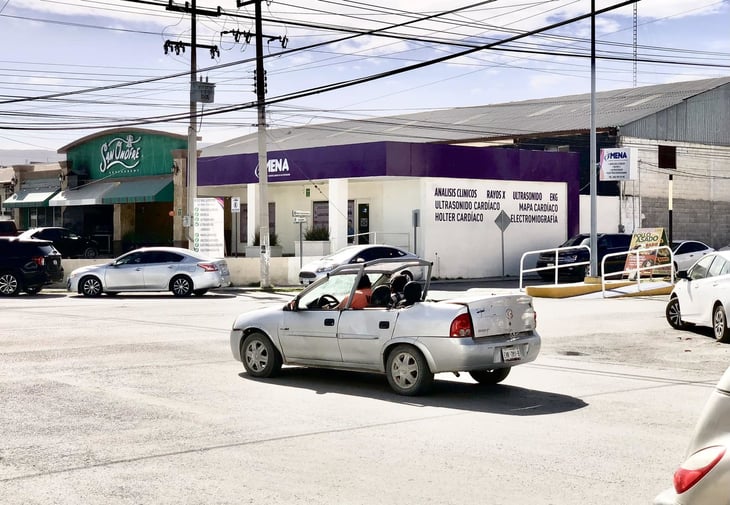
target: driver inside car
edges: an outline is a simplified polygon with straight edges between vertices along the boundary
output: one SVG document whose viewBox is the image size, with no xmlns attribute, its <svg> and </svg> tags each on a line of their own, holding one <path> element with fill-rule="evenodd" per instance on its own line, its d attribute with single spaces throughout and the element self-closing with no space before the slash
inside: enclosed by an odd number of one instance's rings
<svg viewBox="0 0 730 505">
<path fill-rule="evenodd" d="M 369 278 L 367 275 L 363 275 L 359 281 L 353 297 L 351 306 L 348 308 L 355 309 L 361 309 L 366 307 L 370 304 L 371 294 L 371 283 Z M 339 309 L 343 309 L 347 306 L 349 299 L 349 295 L 346 295 L 342 300 L 337 307 Z"/>
</svg>

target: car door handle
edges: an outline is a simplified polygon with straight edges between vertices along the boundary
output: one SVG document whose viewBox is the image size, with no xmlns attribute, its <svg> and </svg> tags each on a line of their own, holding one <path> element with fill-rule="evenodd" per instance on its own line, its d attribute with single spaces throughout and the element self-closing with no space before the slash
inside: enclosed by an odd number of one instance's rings
<svg viewBox="0 0 730 505">
<path fill-rule="evenodd" d="M 334 326 L 335 322 L 336 321 L 332 318 L 328 318 L 324 320 L 324 326 Z"/>
<path fill-rule="evenodd" d="M 390 325 L 389 321 L 379 321 L 379 329 L 388 329 Z"/>
</svg>

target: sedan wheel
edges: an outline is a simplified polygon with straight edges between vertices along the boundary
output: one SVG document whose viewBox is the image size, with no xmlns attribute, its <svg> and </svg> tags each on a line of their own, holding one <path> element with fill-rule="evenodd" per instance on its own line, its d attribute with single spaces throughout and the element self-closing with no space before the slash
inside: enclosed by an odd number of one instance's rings
<svg viewBox="0 0 730 505">
<path fill-rule="evenodd" d="M 665 316 L 667 321 L 672 328 L 680 330 L 686 328 L 686 324 L 681 318 L 681 313 L 680 306 L 678 298 L 674 297 L 668 303 L 665 310 Z"/>
<path fill-rule="evenodd" d="M 726 313 L 722 305 L 718 304 L 713 311 L 713 332 L 717 341 L 724 343 L 730 343 L 730 331 L 728 330 Z"/>
<path fill-rule="evenodd" d="M 98 252 L 95 248 L 91 247 L 87 247 L 84 251 L 83 257 L 88 258 L 95 258 L 98 256 Z"/>
<path fill-rule="evenodd" d="M 281 368 L 282 364 L 282 360 L 280 355 L 271 342 L 266 336 L 260 333 L 252 333 L 244 340 L 241 351 L 241 354 L 244 367 L 248 374 L 253 377 L 264 378 L 271 377 L 277 374 Z"/>
<path fill-rule="evenodd" d="M 191 280 L 189 277 L 180 275 L 173 278 L 170 283 L 170 288 L 173 294 L 178 297 L 183 297 L 190 296 L 193 291 L 193 285 Z"/>
<path fill-rule="evenodd" d="M 389 353 L 386 366 L 386 372 L 388 381 L 392 389 L 397 393 L 402 395 L 413 396 L 427 392 L 433 382 L 433 376 L 425 359 L 420 351 L 414 347 L 409 345 L 398 345 Z"/>
<path fill-rule="evenodd" d="M 13 296 L 18 294 L 20 290 L 20 284 L 18 279 L 16 275 L 10 272 L 2 272 L 0 275 L 0 295 L 5 296 Z"/>
<path fill-rule="evenodd" d="M 501 382 L 510 374 L 511 367 L 497 369 L 487 370 L 470 371 L 469 373 L 474 380 L 483 385 L 493 385 Z"/>
<path fill-rule="evenodd" d="M 100 281 L 96 277 L 90 276 L 82 279 L 80 283 L 80 290 L 83 296 L 90 297 L 97 297 L 101 295 L 102 291 L 102 286 Z"/>
</svg>

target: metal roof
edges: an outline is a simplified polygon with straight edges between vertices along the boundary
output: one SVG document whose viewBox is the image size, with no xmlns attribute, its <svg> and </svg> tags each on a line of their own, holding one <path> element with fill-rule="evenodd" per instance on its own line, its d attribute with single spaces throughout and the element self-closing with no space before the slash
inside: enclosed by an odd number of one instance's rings
<svg viewBox="0 0 730 505">
<path fill-rule="evenodd" d="M 472 141 L 519 137 L 527 135 L 586 131 L 590 129 L 590 93 L 488 105 L 437 110 L 404 115 L 358 120 L 349 120 L 296 127 L 267 130 L 267 148 L 271 151 L 384 141 L 394 141 L 420 143 Z M 596 129 L 621 127 L 677 105 L 692 97 L 730 83 L 730 77 L 726 77 L 596 92 Z M 254 133 L 209 146 L 202 150 L 202 157 L 257 152 L 257 134 Z"/>
</svg>

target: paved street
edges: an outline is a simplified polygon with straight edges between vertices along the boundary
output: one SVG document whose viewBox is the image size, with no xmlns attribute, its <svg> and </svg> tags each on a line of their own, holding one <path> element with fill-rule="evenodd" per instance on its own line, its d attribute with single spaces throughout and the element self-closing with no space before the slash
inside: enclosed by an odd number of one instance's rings
<svg viewBox="0 0 730 505">
<path fill-rule="evenodd" d="M 0 336 L 0 398 L 3 408 L 0 449 L 0 504 L 205 504 L 274 503 L 301 504 L 368 504 L 401 501 L 422 504 L 647 504 L 658 491 L 670 485 L 672 472 L 681 459 L 692 427 L 709 391 L 728 362 L 729 346 L 717 344 L 704 332 L 674 332 L 663 319 L 664 298 L 535 300 L 544 349 L 535 363 L 516 368 L 502 386 L 480 390 L 467 375 L 441 374 L 430 397 L 406 398 L 392 394 L 383 376 L 286 367 L 281 377 L 269 380 L 251 380 L 231 357 L 227 332 L 237 312 L 284 302 L 289 296 L 253 290 L 210 294 L 200 298 L 176 299 L 168 294 L 86 298 L 55 292 L 0 299 L 4 327 Z M 497 286 L 479 286 L 475 289 L 502 290 Z"/>
</svg>

